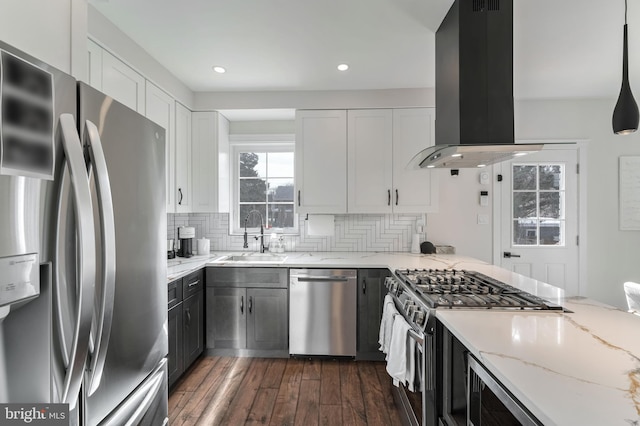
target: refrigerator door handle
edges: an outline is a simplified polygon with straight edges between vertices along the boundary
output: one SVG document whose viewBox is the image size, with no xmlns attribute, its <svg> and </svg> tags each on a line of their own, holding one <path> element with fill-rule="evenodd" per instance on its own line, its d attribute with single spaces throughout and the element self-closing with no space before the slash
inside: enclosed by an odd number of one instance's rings
<svg viewBox="0 0 640 426">
<path fill-rule="evenodd" d="M 70 177 L 75 209 L 77 246 L 76 255 L 78 260 L 75 308 L 68 306 L 69 300 L 61 294 L 61 288 L 56 291 L 56 303 L 59 307 L 57 320 L 61 331 L 60 339 L 66 368 L 63 385 L 60 394 L 60 402 L 69 404 L 69 409 L 74 409 L 77 404 L 85 368 L 90 336 L 95 286 L 96 257 L 95 248 L 95 232 L 90 191 L 82 147 L 73 114 L 60 114 L 60 126 L 62 133 L 62 144 Z M 70 348 L 66 343 L 64 334 L 65 324 L 62 311 L 75 313 L 75 318 Z M 60 266 L 60 259 L 64 259 L 65 253 L 56 253 L 57 270 Z M 59 219 L 56 232 L 58 242 L 62 238 Z M 57 245 L 59 251 L 61 246 Z"/>
<path fill-rule="evenodd" d="M 98 388 L 102 378 L 113 317 L 116 267 L 116 249 L 114 212 L 110 182 L 106 161 L 98 129 L 92 121 L 86 120 L 85 125 L 84 141 L 87 145 L 92 168 L 95 179 L 100 221 L 101 241 L 101 262 L 103 266 L 101 275 L 96 278 L 100 280 L 98 297 L 91 338 L 88 391 L 90 397 Z"/>
</svg>

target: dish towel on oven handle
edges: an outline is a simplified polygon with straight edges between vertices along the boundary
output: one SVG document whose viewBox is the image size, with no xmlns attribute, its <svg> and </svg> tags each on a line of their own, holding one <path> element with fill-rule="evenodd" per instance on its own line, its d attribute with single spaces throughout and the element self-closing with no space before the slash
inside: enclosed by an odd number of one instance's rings
<svg viewBox="0 0 640 426">
<path fill-rule="evenodd" d="M 399 386 L 399 382 L 407 383 L 407 377 L 409 370 L 408 355 L 414 358 L 415 351 L 409 351 L 409 340 L 414 341 L 408 337 L 408 332 L 411 327 L 408 322 L 404 319 L 402 315 L 395 315 L 393 318 L 393 324 L 391 338 L 387 360 L 387 364 L 386 368 L 388 373 L 392 378 L 395 386 Z M 413 383 L 413 376 L 409 379 Z"/>
<path fill-rule="evenodd" d="M 385 359 L 388 359 L 389 348 L 391 340 L 393 321 L 394 317 L 399 314 L 395 306 L 395 304 L 391 295 L 387 294 L 384 299 L 383 306 L 383 313 L 382 315 L 379 333 L 379 342 L 380 346 L 379 349 L 386 354 Z"/>
</svg>

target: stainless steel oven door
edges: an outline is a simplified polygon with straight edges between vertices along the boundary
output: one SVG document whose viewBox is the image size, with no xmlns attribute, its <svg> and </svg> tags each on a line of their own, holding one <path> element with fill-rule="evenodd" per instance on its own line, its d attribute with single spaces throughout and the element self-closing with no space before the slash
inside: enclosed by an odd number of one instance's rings
<svg viewBox="0 0 640 426">
<path fill-rule="evenodd" d="M 542 424 L 493 377 L 473 356 L 469 355 L 468 360 L 467 425 L 476 426 L 492 424 L 507 425 L 518 425 L 533 426 Z"/>
</svg>

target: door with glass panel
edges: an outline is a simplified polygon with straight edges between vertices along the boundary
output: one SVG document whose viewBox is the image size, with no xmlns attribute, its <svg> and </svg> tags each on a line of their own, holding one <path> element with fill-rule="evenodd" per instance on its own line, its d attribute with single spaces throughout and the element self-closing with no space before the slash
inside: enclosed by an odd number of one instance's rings
<svg viewBox="0 0 640 426">
<path fill-rule="evenodd" d="M 500 266 L 518 273 L 565 289 L 568 295 L 577 294 L 579 289 L 578 210 L 578 192 L 577 149 L 555 149 L 551 148 L 502 164 L 501 203 L 501 239 Z"/>
</svg>

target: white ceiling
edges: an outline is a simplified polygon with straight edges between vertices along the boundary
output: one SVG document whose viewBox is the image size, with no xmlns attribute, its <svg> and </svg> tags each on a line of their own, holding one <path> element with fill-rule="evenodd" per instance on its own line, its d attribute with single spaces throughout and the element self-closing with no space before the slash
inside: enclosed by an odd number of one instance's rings
<svg viewBox="0 0 640 426">
<path fill-rule="evenodd" d="M 453 0 L 90 0 L 91 4 L 194 91 L 330 90 L 343 90 L 434 87 L 434 32 Z M 517 99 L 535 98 L 616 97 L 620 87 L 624 1 L 602 0 L 514 0 L 514 94 Z M 629 7 L 630 80 L 640 96 L 640 2 L 631 1 Z M 338 72 L 335 67 L 344 61 L 352 67 L 346 72 Z M 228 73 L 218 74 L 211 70 L 214 65 L 224 66 Z"/>
</svg>

